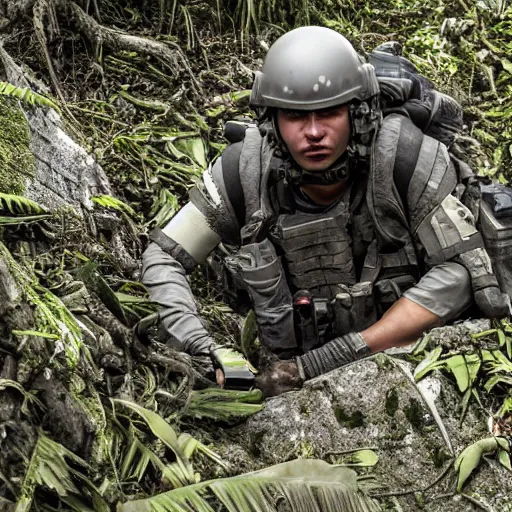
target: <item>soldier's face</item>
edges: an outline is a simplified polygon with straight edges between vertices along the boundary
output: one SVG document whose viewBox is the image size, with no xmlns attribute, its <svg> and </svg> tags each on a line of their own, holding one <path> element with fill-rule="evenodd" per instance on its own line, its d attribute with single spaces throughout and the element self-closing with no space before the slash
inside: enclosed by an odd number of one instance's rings
<svg viewBox="0 0 512 512">
<path fill-rule="evenodd" d="M 292 157 L 305 171 L 321 171 L 328 168 L 344 153 L 348 146 L 350 133 L 350 124 L 348 107 L 345 105 L 337 107 L 313 111 L 287 110 L 278 110 L 277 119 L 280 133 Z"/>
</svg>

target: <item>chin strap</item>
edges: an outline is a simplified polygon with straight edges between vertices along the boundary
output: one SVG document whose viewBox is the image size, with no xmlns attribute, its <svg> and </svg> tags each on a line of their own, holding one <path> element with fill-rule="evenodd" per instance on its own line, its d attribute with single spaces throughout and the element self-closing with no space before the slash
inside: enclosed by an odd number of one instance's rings
<svg viewBox="0 0 512 512">
<path fill-rule="evenodd" d="M 294 164 L 290 157 L 286 158 L 278 170 L 278 178 L 284 178 L 289 184 L 298 185 L 311 184 L 328 185 L 336 183 L 345 179 L 350 176 L 354 160 L 347 150 L 329 169 L 316 172 L 308 172 Z"/>
</svg>

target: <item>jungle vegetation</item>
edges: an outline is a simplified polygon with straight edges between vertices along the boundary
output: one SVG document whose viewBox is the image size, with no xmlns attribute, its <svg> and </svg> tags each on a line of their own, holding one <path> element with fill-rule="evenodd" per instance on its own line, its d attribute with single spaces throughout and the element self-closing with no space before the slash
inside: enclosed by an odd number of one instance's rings
<svg viewBox="0 0 512 512">
<path fill-rule="evenodd" d="M 247 104 L 253 74 L 273 41 L 287 30 L 307 23 L 327 26 L 343 33 L 363 55 L 389 39 L 402 42 L 405 55 L 443 92 L 454 96 L 463 105 L 465 126 L 456 143 L 458 152 L 480 173 L 506 183 L 512 170 L 512 5 L 508 0 L 323 0 L 0 0 L 0 58 L 5 70 L 23 69 L 22 84 L 0 83 L 0 111 L 11 145 L 0 141 L 0 256 L 27 304 L 3 315 L 0 339 L 0 508 L 18 512 L 68 510 L 120 510 L 205 511 L 276 510 L 275 496 L 284 496 L 293 510 L 307 510 L 319 502 L 327 510 L 339 510 L 334 503 L 350 503 L 350 510 L 379 510 L 378 501 L 371 498 L 372 489 L 352 469 L 332 466 L 321 460 L 293 461 L 244 476 L 216 456 L 214 438 L 205 433 L 210 422 L 229 425 L 262 409 L 260 392 L 230 392 L 213 389 L 203 361 L 194 361 L 155 341 L 149 348 L 131 335 L 132 326 L 155 309 L 138 280 L 138 264 L 151 227 L 162 227 L 186 200 L 188 190 L 207 164 L 224 149 L 223 123 L 237 116 L 252 116 Z M 35 172 L 27 147 L 27 129 L 18 107 L 53 109 L 58 111 L 72 136 L 92 153 L 111 181 L 116 196 L 95 196 L 94 212 L 114 216 L 123 227 L 119 236 L 125 252 L 112 253 L 109 235 L 95 225 L 94 215 L 85 211 L 85 219 L 68 210 L 50 211 L 23 197 L 23 182 Z M 460 422 L 470 401 L 483 402 L 494 414 L 494 434 L 511 435 L 512 401 L 512 326 L 505 322 L 477 336 L 473 347 L 431 346 L 427 338 L 416 347 L 417 379 L 436 369 L 450 374 L 461 392 Z M 225 345 L 240 347 L 242 321 L 228 308 L 207 269 L 199 269 L 191 279 L 212 333 Z M 462 453 L 452 470 L 458 473 L 457 492 L 485 453 L 496 453 L 504 465 L 510 467 L 508 448 L 502 437 L 492 437 Z M 372 454 L 360 454 L 362 466 L 375 463 Z"/>
</svg>

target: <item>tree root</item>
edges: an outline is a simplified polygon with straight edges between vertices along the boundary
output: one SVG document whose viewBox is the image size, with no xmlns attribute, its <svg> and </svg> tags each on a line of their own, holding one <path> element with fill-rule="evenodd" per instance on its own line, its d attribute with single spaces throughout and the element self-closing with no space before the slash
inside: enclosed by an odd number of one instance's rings
<svg viewBox="0 0 512 512">
<path fill-rule="evenodd" d="M 180 47 L 175 43 L 169 42 L 165 43 L 133 35 L 102 25 L 73 1 L 67 0 L 36 0 L 32 8 L 34 29 L 46 62 L 51 82 L 58 96 L 65 106 L 66 101 L 49 52 L 45 24 L 54 34 L 58 32 L 57 12 L 61 15 L 67 14 L 76 25 L 79 31 L 90 41 L 93 46 L 97 61 L 100 61 L 101 49 L 103 45 L 113 50 L 123 50 L 135 52 L 145 56 L 155 57 L 175 76 L 180 69 L 185 69 L 191 77 L 194 90 L 197 94 L 201 87 Z M 96 12 L 98 6 L 93 2 Z M 67 111 L 71 118 L 74 119 L 73 115 Z"/>
<path fill-rule="evenodd" d="M 124 32 L 107 27 L 100 24 L 91 16 L 81 9 L 76 3 L 65 0 L 57 0 L 61 7 L 69 9 L 72 18 L 81 32 L 91 41 L 97 46 L 97 53 L 99 56 L 99 48 L 104 45 L 115 50 L 125 50 L 137 52 L 143 55 L 155 57 L 163 64 L 174 74 L 180 67 L 186 69 L 195 85 L 200 89 L 200 85 L 195 77 L 185 56 L 178 45 L 174 43 L 165 44 L 161 42 L 142 37 L 133 36 Z M 173 50 L 168 46 L 173 46 Z"/>
</svg>

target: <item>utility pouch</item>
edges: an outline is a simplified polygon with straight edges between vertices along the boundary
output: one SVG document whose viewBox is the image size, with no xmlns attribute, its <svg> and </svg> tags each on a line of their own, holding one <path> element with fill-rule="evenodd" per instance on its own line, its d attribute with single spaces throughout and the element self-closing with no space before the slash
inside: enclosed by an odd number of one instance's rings
<svg viewBox="0 0 512 512">
<path fill-rule="evenodd" d="M 335 335 L 340 336 L 352 332 L 358 332 L 365 329 L 376 322 L 377 317 L 373 294 L 373 287 L 371 282 L 366 281 L 358 283 L 350 287 L 346 287 L 346 291 L 338 293 L 333 304 L 335 329 Z"/>
<path fill-rule="evenodd" d="M 238 273 L 252 302 L 259 330 L 259 340 L 277 354 L 284 351 L 297 351 L 294 329 L 292 296 L 287 283 L 283 267 L 272 243 L 266 238 L 261 241 L 248 244 L 241 247 L 237 254 L 226 258 L 226 264 L 233 272 Z"/>
<path fill-rule="evenodd" d="M 512 210 L 505 216 L 497 217 L 495 213 L 496 209 L 496 204 L 489 203 L 484 195 L 480 207 L 479 230 L 482 235 L 486 249 L 491 259 L 492 265 L 501 290 L 512 298 Z M 501 208 L 501 213 L 503 216 L 503 208 Z"/>
<path fill-rule="evenodd" d="M 402 295 L 404 291 L 416 284 L 416 280 L 412 276 L 406 275 L 396 277 L 387 279 L 382 279 L 375 283 L 374 290 L 374 296 L 378 317 L 382 317 L 386 312 Z"/>
</svg>

